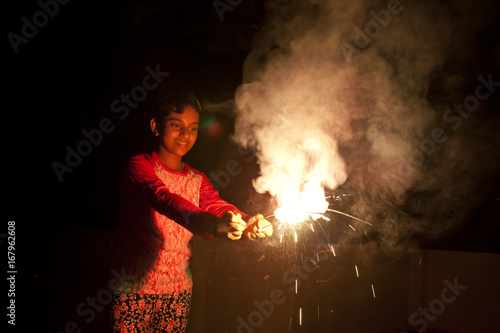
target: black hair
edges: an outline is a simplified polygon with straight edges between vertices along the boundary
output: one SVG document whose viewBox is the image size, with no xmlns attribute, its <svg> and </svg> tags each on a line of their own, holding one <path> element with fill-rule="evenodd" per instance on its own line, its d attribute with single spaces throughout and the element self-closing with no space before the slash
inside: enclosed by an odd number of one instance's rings
<svg viewBox="0 0 500 333">
<path fill-rule="evenodd" d="M 201 107 L 200 103 L 196 97 L 192 93 L 186 92 L 174 92 L 163 96 L 151 107 L 150 111 L 147 115 L 148 120 L 155 119 L 157 126 L 160 131 L 163 131 L 165 125 L 166 117 L 173 112 L 180 114 L 182 114 L 187 106 L 191 106 L 195 110 L 201 114 Z"/>
</svg>

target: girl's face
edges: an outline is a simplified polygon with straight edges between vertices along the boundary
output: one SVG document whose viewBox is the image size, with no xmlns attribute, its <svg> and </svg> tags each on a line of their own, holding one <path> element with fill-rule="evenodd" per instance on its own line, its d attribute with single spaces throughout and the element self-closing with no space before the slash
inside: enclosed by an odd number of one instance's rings
<svg viewBox="0 0 500 333">
<path fill-rule="evenodd" d="M 192 106 L 187 106 L 184 110 L 182 114 L 172 112 L 167 116 L 164 129 L 159 135 L 160 150 L 167 155 L 179 157 L 183 157 L 193 146 L 197 138 L 199 118 L 199 114 Z"/>
</svg>

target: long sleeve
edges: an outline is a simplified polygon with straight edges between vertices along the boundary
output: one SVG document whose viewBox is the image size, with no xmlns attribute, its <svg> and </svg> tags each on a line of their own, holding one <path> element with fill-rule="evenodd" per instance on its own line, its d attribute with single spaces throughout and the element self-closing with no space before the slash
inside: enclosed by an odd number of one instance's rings
<svg viewBox="0 0 500 333">
<path fill-rule="evenodd" d="M 228 211 L 232 211 L 235 213 L 240 213 L 245 221 L 249 216 L 243 212 L 239 210 L 236 206 L 228 203 L 220 198 L 219 193 L 215 190 L 207 177 L 202 173 L 202 182 L 200 190 L 200 207 L 204 210 L 213 214 L 220 217 Z"/>
<path fill-rule="evenodd" d="M 181 225 L 193 233 L 205 238 L 209 238 L 208 233 L 213 235 L 214 221 L 215 223 L 214 215 L 208 210 L 206 211 L 183 198 L 179 195 L 171 192 L 162 180 L 156 175 L 153 160 L 147 155 L 138 155 L 133 157 L 127 165 L 126 174 L 128 178 L 136 189 L 154 210 Z"/>
<path fill-rule="evenodd" d="M 162 294 L 187 290 L 192 287 L 189 271 L 189 259 L 191 255 L 189 244 L 194 234 L 206 239 L 212 238 L 220 221 L 220 217 L 229 210 L 241 213 L 237 208 L 222 200 L 204 175 L 185 164 L 185 172 L 176 172 L 165 167 L 155 152 L 148 154 L 140 154 L 131 158 L 124 171 L 121 198 L 120 221 L 113 245 L 114 249 L 112 262 L 115 269 L 125 269 L 132 279 L 118 282 L 113 286 L 117 291 L 153 294 Z"/>
</svg>

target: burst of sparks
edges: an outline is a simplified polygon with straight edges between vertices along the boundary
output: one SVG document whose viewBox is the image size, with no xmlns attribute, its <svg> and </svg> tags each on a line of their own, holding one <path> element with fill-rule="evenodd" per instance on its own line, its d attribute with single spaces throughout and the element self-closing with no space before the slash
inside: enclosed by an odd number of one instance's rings
<svg viewBox="0 0 500 333">
<path fill-rule="evenodd" d="M 328 246 L 329 246 L 331 250 L 333 255 L 336 256 L 335 249 L 334 251 L 333 245 L 332 247 L 329 243 Z"/>
<path fill-rule="evenodd" d="M 372 226 L 372 224 L 368 222 L 351 215 L 340 211 L 329 208 L 327 210 L 332 212 L 346 216 L 361 222 L 366 224 Z"/>
<path fill-rule="evenodd" d="M 334 257 L 336 257 L 336 253 L 329 238 L 329 234 L 326 233 L 322 225 L 329 222 L 331 219 L 323 214 L 328 212 L 342 215 L 372 227 L 371 223 L 350 214 L 330 208 L 327 199 L 331 198 L 334 201 L 342 201 L 340 196 L 319 197 L 315 194 L 308 193 L 302 193 L 296 197 L 289 196 L 287 197 L 293 199 L 281 204 L 272 215 L 265 216 L 264 219 L 274 218 L 269 225 L 260 229 L 260 232 L 266 228 L 274 225 L 276 230 L 280 230 L 279 237 L 279 242 L 285 246 L 285 241 L 293 239 L 294 244 L 298 243 L 298 232 L 302 228 L 299 224 L 305 225 L 313 232 L 320 230 L 325 238 L 328 246 Z M 299 326 L 302 326 L 302 307 L 299 307 Z M 295 295 L 298 295 L 298 280 L 296 277 L 294 287 Z M 354 265 L 356 277 L 360 277 L 358 266 Z M 317 320 L 320 321 L 320 307 L 318 304 L 317 309 Z M 371 284 L 373 298 L 376 297 L 374 285 Z M 352 225 L 346 223 L 349 228 L 356 232 L 356 228 Z M 293 316 L 289 320 L 289 329 L 291 331 Z M 315 253 L 318 264 L 320 262 L 319 253 Z M 302 253 L 300 253 L 298 260 L 302 259 Z M 298 246 L 293 246 L 295 252 Z M 365 236 L 367 231 L 364 231 Z"/>
<path fill-rule="evenodd" d="M 275 217 L 279 220 L 291 224 L 295 224 L 300 223 L 310 218 L 315 220 L 321 217 L 328 207 L 328 203 L 321 189 L 315 186 L 309 184 L 298 193 L 292 190 L 284 193 L 280 196 L 279 201 L 280 201 L 279 206 L 274 213 Z"/>
<path fill-rule="evenodd" d="M 371 223 L 347 213 L 327 207 L 330 206 L 326 200 L 328 198 L 333 198 L 337 201 L 341 200 L 339 196 L 328 196 L 319 201 L 319 203 L 312 200 L 301 194 L 299 198 L 285 205 L 281 205 L 273 214 L 264 217 L 266 220 L 274 216 L 276 222 L 279 224 L 278 229 L 289 227 L 294 233 L 294 241 L 297 242 L 297 238 L 296 227 L 299 223 L 306 222 L 306 225 L 314 232 L 314 225 L 305 221 L 318 221 L 321 219 L 328 221 L 331 219 L 323 214 L 327 211 L 345 216 L 368 225 L 372 226 Z M 271 224 L 259 229 L 259 232 L 271 226 L 272 224 Z M 355 232 L 356 228 L 349 224 L 348 226 Z M 283 240 L 283 233 L 280 236 L 280 244 Z M 323 229 L 323 233 L 326 235 Z M 323 227 L 319 224 L 321 228 Z"/>
</svg>

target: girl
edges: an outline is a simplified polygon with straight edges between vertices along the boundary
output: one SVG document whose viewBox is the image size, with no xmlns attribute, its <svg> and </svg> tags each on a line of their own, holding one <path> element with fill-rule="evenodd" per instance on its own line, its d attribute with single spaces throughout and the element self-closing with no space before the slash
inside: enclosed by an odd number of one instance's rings
<svg viewBox="0 0 500 333">
<path fill-rule="evenodd" d="M 196 140 L 201 109 L 199 102 L 191 93 L 172 93 L 154 108 L 150 118 L 150 127 L 158 141 L 158 150 L 151 153 L 135 155 L 128 163 L 123 180 L 120 224 L 114 244 L 114 267 L 128 275 L 114 283 L 115 296 L 111 308 L 113 332 L 185 332 L 190 304 L 192 283 L 188 264 L 191 254 L 189 243 L 193 234 L 205 238 L 220 237 L 237 240 L 265 238 L 272 235 L 272 226 L 259 214 L 251 217 L 220 198 L 205 175 L 182 162 L 182 158 L 193 146 Z"/>
</svg>

